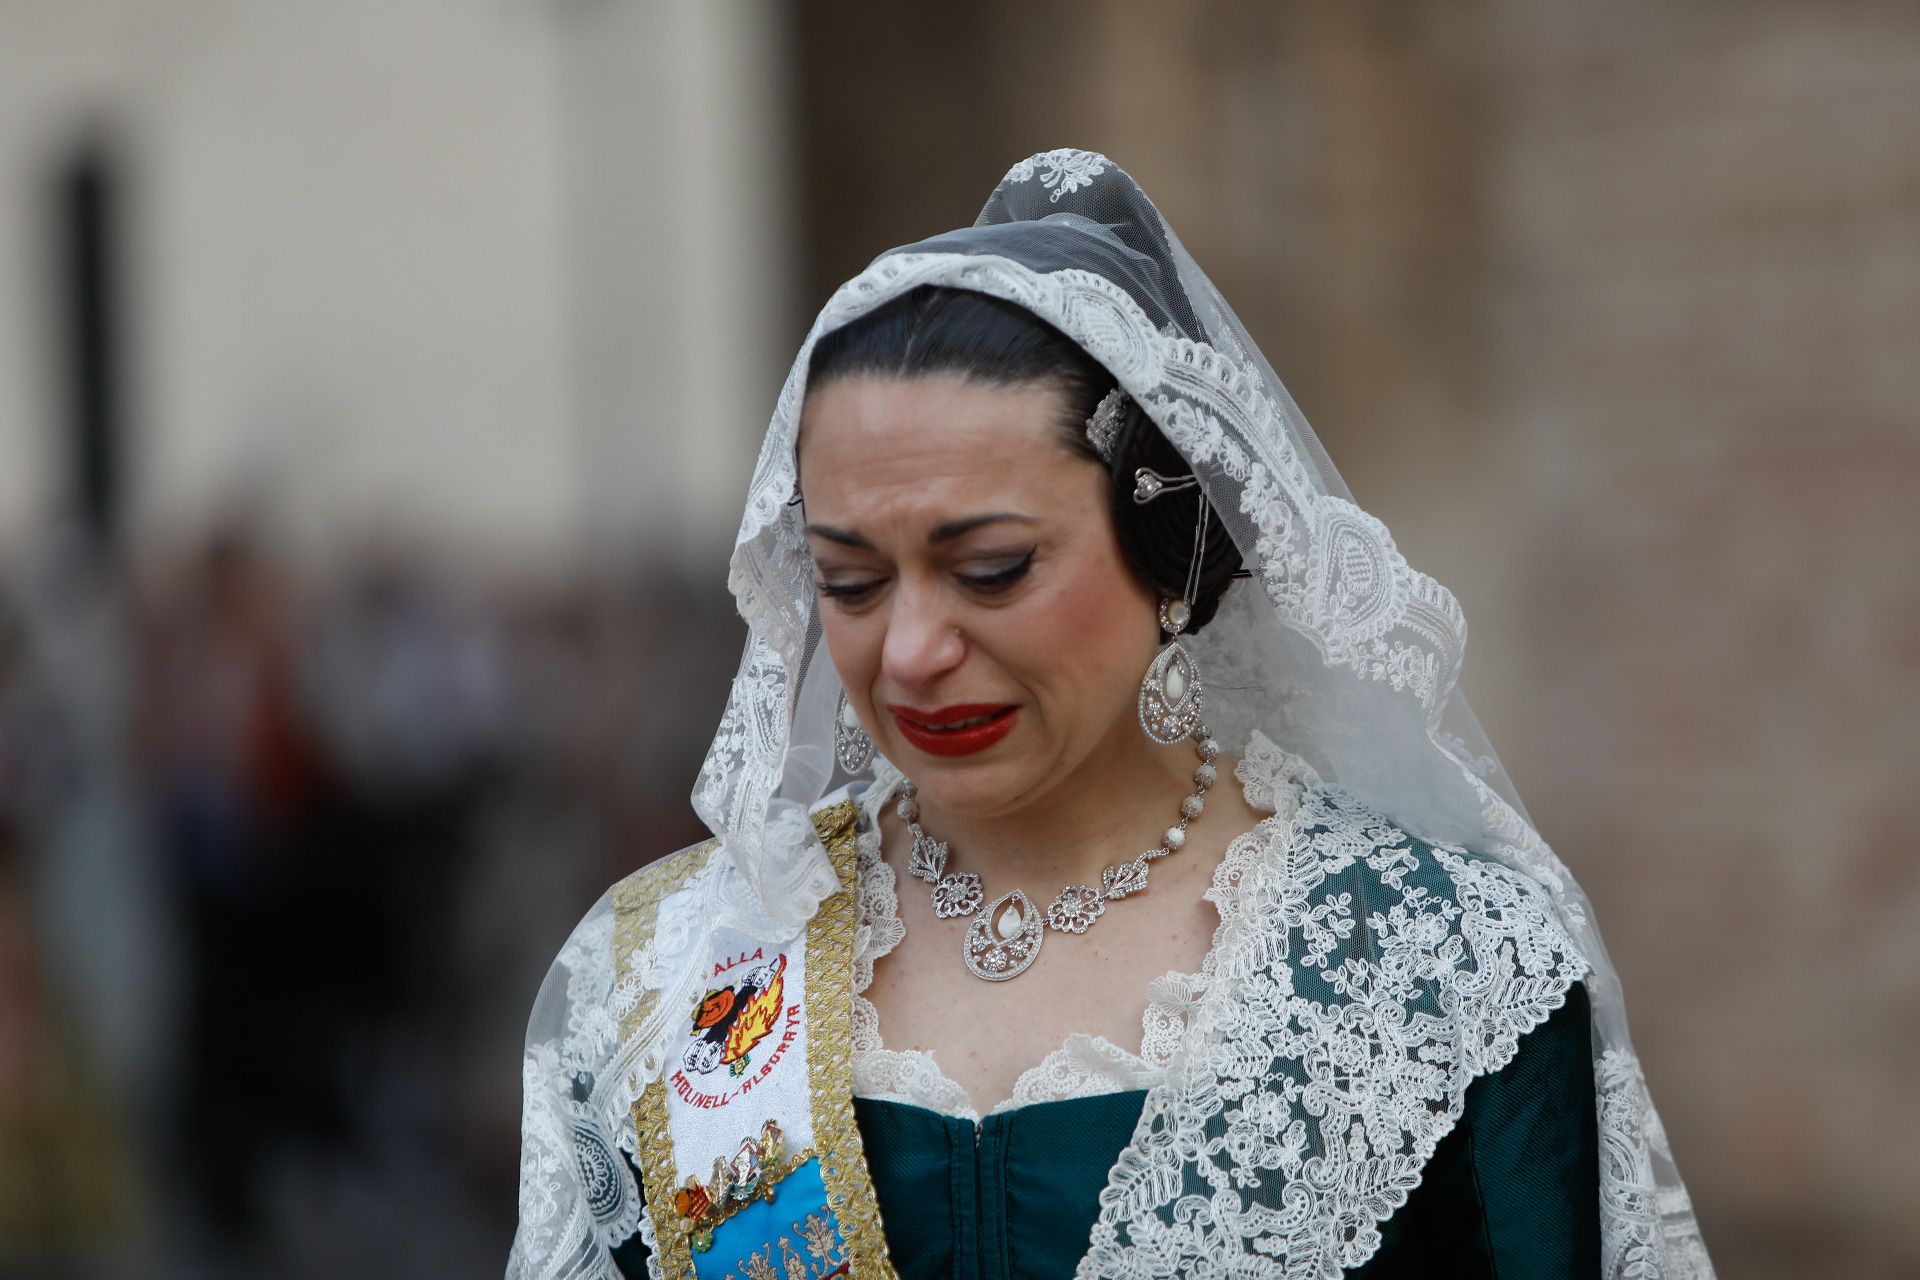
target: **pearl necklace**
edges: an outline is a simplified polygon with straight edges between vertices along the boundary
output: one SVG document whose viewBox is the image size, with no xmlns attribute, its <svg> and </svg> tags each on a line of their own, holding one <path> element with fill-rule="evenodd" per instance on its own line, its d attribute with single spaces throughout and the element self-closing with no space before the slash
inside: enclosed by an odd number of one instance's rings
<svg viewBox="0 0 1920 1280">
<path fill-rule="evenodd" d="M 919 824 L 916 784 L 906 780 L 896 810 L 912 836 L 907 873 L 930 883 L 934 911 L 941 919 L 973 914 L 963 942 L 962 957 L 969 971 L 980 980 L 998 983 L 1018 976 L 1036 961 L 1044 936 L 1041 915 L 1026 894 L 1017 888 L 985 905 L 984 883 L 977 872 L 947 872 L 949 844 L 930 838 Z M 1204 810 L 1206 793 L 1215 781 L 1219 745 L 1201 724 L 1190 734 L 1201 762 L 1192 774 L 1196 789 L 1181 801 L 1179 820 L 1163 834 L 1160 845 L 1128 861 L 1107 866 L 1101 872 L 1099 888 L 1083 884 L 1066 886 L 1051 902 L 1043 918 L 1046 927 L 1081 935 L 1103 914 L 1107 903 L 1146 890 L 1150 863 L 1183 847 L 1188 827 Z"/>
</svg>

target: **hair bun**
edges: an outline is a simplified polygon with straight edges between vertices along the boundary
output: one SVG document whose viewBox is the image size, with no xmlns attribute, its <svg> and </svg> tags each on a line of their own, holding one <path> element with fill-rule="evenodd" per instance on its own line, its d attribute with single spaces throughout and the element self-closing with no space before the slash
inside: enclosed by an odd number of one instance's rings
<svg viewBox="0 0 1920 1280">
<path fill-rule="evenodd" d="M 1190 475 L 1192 468 L 1138 403 L 1128 398 L 1115 437 L 1110 476 L 1110 501 L 1117 536 L 1126 559 L 1140 577 L 1162 597 L 1182 597 L 1188 583 L 1202 493 L 1199 488 L 1167 491 L 1144 503 L 1134 501 L 1136 472 L 1145 467 L 1166 476 Z M 1208 507 L 1204 551 L 1187 634 L 1199 631 L 1214 615 L 1228 586 L 1241 568 L 1242 559 L 1218 513 Z"/>
</svg>

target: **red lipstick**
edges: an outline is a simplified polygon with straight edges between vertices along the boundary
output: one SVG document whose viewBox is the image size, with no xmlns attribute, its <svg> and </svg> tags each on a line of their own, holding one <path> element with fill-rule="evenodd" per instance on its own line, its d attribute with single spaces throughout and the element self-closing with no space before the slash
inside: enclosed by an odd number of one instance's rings
<svg viewBox="0 0 1920 1280">
<path fill-rule="evenodd" d="M 964 756 L 984 750 L 1002 740 L 1014 727 L 1020 709 L 1017 704 L 958 704 L 929 710 L 889 703 L 889 709 L 900 734 L 921 751 L 938 756 Z"/>
</svg>

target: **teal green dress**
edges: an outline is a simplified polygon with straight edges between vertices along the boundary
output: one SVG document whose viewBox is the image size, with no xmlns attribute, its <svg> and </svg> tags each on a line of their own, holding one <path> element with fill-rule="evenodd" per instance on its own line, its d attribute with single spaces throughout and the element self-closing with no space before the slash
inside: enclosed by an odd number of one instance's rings
<svg viewBox="0 0 1920 1280">
<path fill-rule="evenodd" d="M 1597 1126 L 1587 996 L 1575 984 L 1562 1007 L 1523 1039 L 1509 1065 L 1468 1085 L 1462 1118 L 1439 1144 L 1406 1204 L 1382 1225 L 1382 1245 L 1368 1262 L 1349 1274 L 1371 1280 L 1440 1276 L 1516 1280 L 1598 1276 L 1600 1251 Z M 894 1267 L 903 1280 L 949 1277 L 971 1280 L 1070 1277 L 1085 1252 L 1109 1171 L 1133 1135 L 1146 1094 L 1138 1091 L 1019 1107 L 974 1123 L 908 1104 L 856 1098 L 856 1112 Z M 625 1276 L 646 1275 L 637 1238 L 615 1254 Z"/>
</svg>

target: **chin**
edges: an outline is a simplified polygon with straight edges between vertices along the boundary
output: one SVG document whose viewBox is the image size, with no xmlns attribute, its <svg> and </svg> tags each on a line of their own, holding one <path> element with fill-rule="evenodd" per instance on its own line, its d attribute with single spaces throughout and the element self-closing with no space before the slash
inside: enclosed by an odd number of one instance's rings
<svg viewBox="0 0 1920 1280">
<path fill-rule="evenodd" d="M 946 758 L 931 756 L 909 749 L 894 761 L 909 760 L 901 769 L 916 784 L 923 800 L 948 813 L 978 818 L 1000 817 L 1025 807 L 1034 782 L 1046 769 L 1011 755 L 995 759 L 972 757 Z"/>
</svg>

